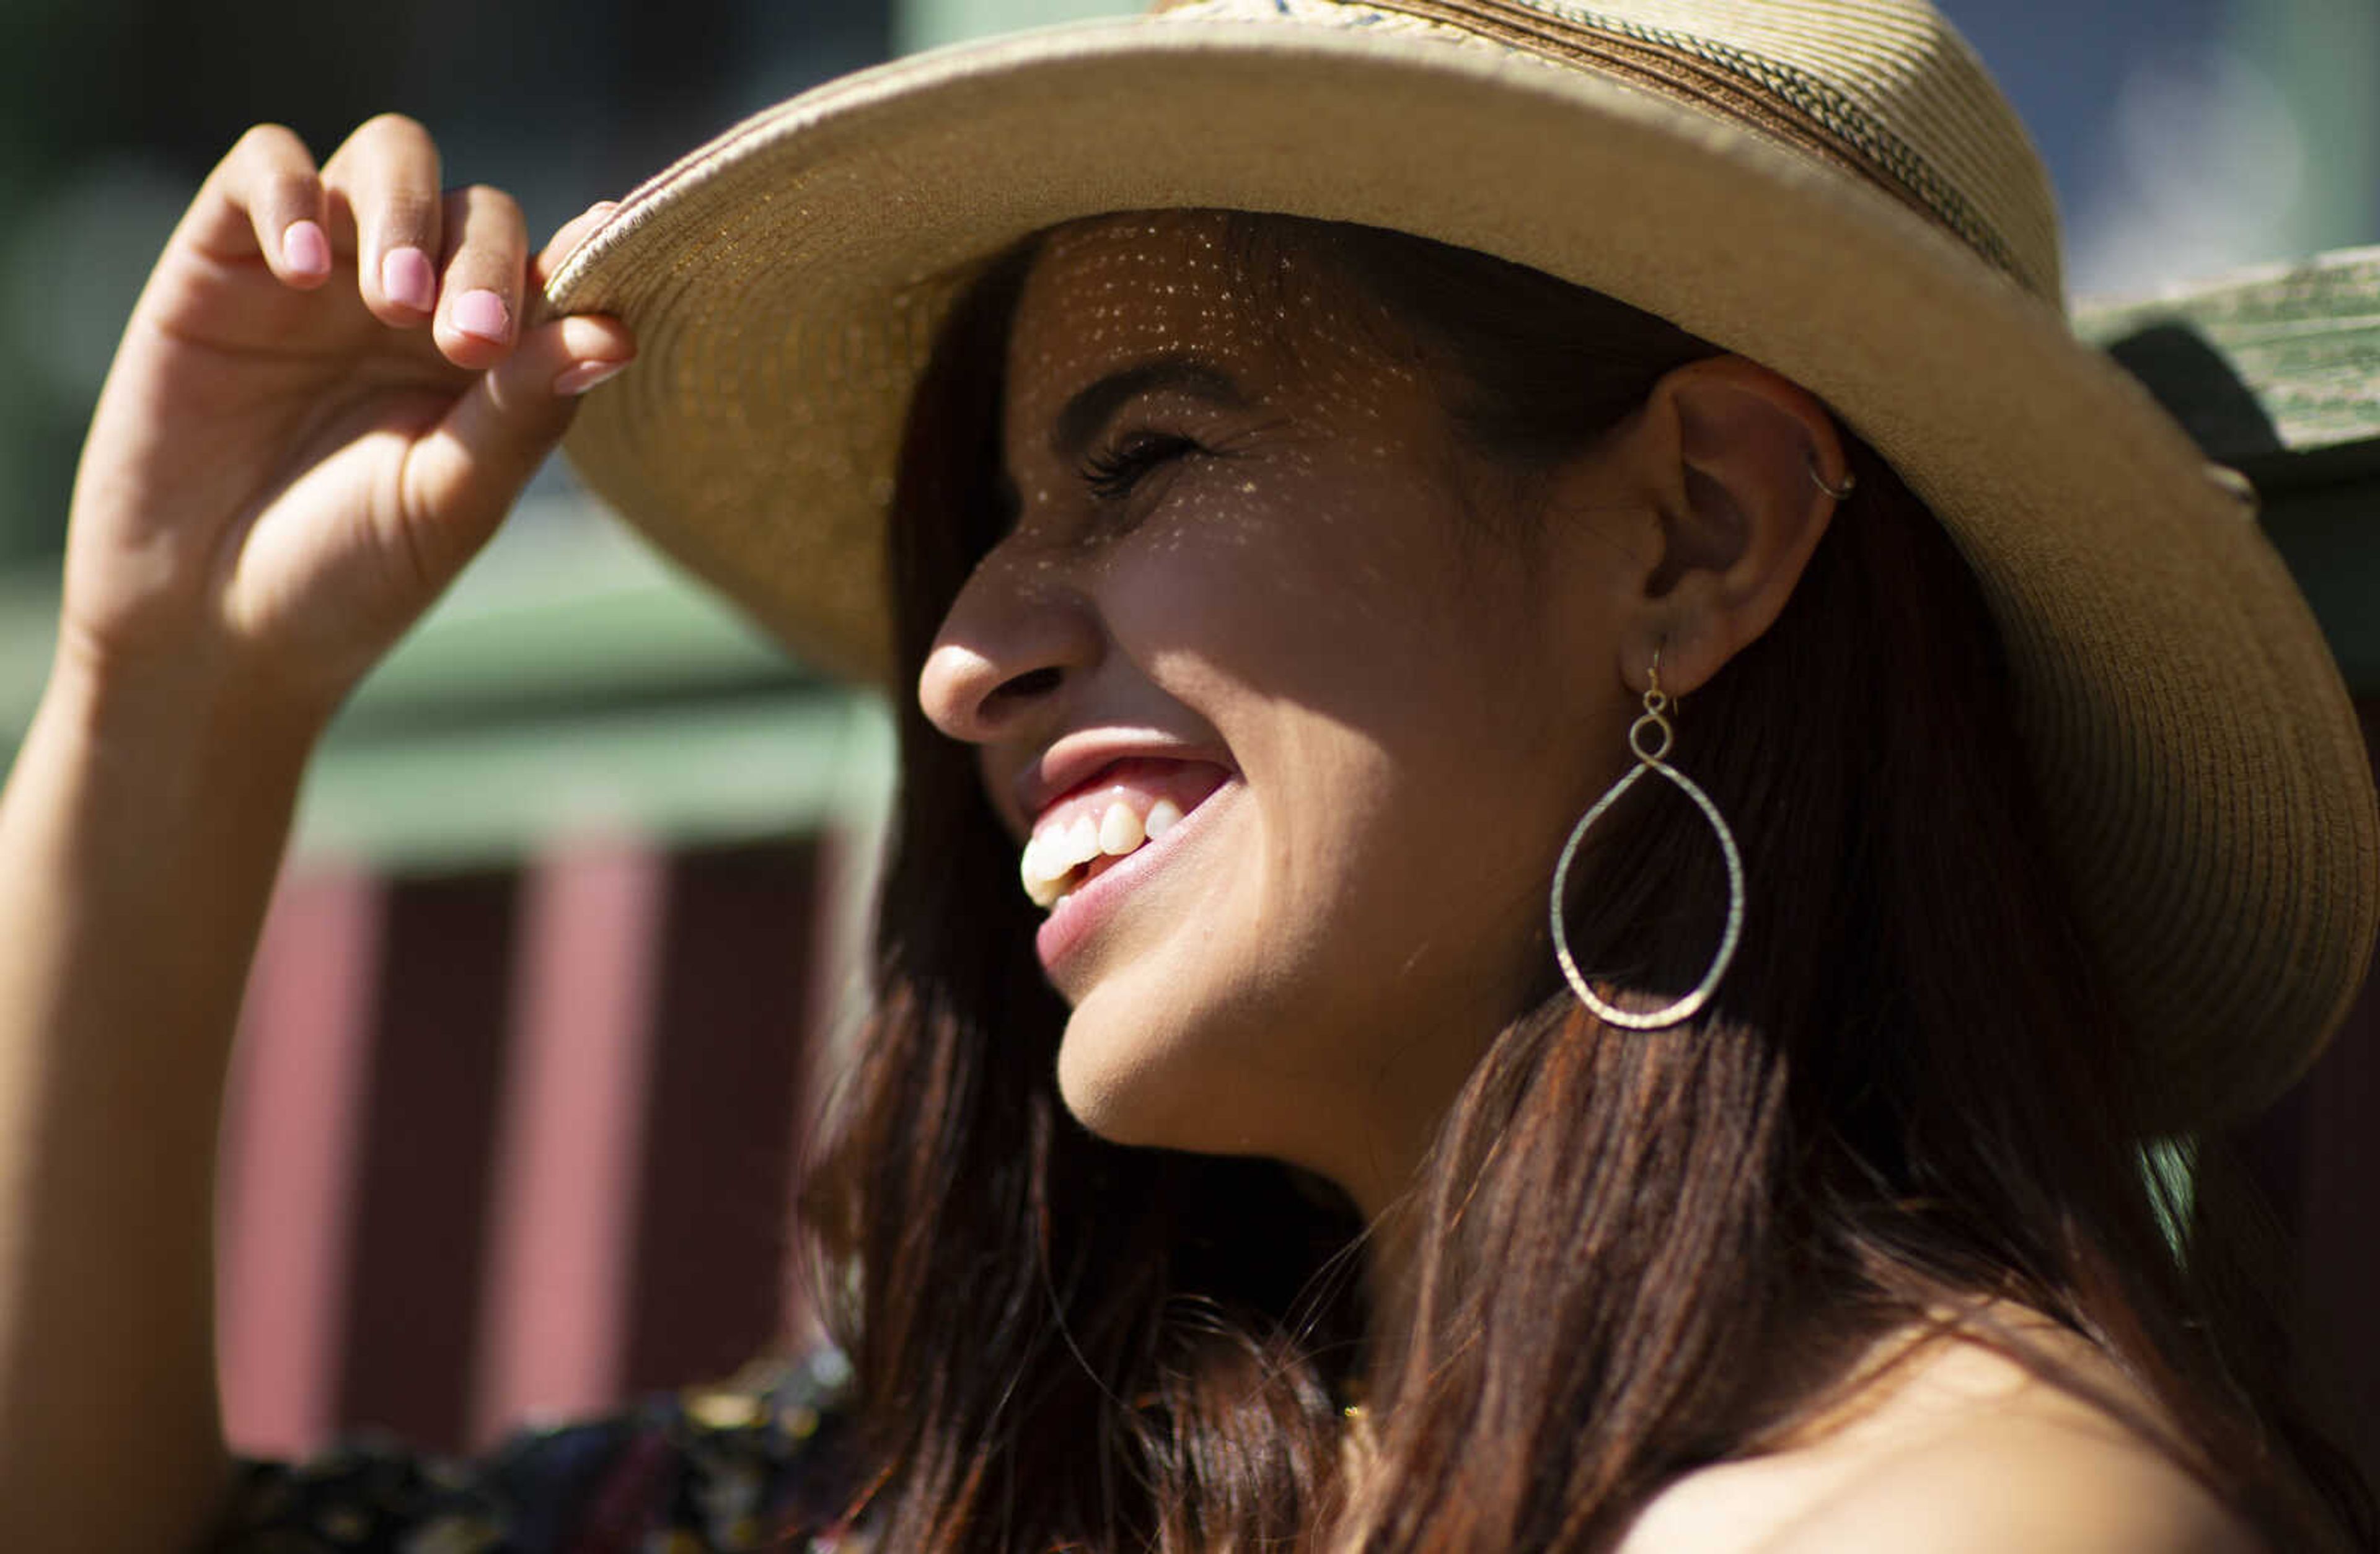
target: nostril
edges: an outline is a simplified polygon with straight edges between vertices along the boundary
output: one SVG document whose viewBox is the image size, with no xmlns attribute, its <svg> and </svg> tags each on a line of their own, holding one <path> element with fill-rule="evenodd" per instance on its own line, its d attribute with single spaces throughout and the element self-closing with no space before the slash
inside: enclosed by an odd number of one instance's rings
<svg viewBox="0 0 2380 1554">
<path fill-rule="evenodd" d="M 1051 655 L 1036 654 L 1023 662 L 1034 665 L 1002 676 L 1003 664 L 976 649 L 941 644 L 929 656 L 919 676 L 917 694 L 918 708 L 940 731 L 959 741 L 981 743 L 1013 735 L 1020 722 L 1042 716 L 1069 687 L 1081 661 L 1070 662 Z"/>
<path fill-rule="evenodd" d="M 1010 702 L 1035 698 L 1056 689 L 1062 680 L 1062 671 L 1054 666 L 1045 666 L 1016 675 L 996 687 L 989 699 L 994 702 Z"/>
</svg>

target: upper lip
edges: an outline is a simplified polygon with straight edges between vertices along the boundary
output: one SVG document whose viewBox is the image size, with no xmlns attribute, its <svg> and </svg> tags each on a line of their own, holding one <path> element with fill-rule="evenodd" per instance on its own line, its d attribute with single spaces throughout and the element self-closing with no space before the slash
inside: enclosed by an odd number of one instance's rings
<svg viewBox="0 0 2380 1554">
<path fill-rule="evenodd" d="M 1019 772 L 1013 784 L 1013 793 L 1027 830 L 1051 806 L 1117 762 L 1132 759 L 1211 764 L 1232 771 L 1231 763 L 1213 748 L 1151 736 L 1145 732 L 1091 732 L 1062 737 Z"/>
</svg>

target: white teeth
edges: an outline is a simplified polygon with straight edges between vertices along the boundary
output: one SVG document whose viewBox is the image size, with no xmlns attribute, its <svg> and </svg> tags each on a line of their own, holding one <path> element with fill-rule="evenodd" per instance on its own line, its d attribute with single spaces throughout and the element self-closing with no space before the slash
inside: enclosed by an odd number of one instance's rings
<svg viewBox="0 0 2380 1554">
<path fill-rule="evenodd" d="M 1100 854 L 1099 827 L 1088 814 L 1078 817 L 1063 835 L 1060 856 L 1069 867 L 1087 863 Z"/>
<path fill-rule="evenodd" d="M 1026 845 L 1019 867 L 1023 886 L 1029 899 L 1038 906 L 1049 909 L 1059 897 L 1060 880 L 1068 870 L 1061 868 L 1056 879 L 1043 872 L 1044 850 L 1037 838 Z"/>
<path fill-rule="evenodd" d="M 1111 856 L 1124 856 L 1137 848 L 1145 839 L 1146 833 L 1142 820 L 1129 806 L 1115 802 L 1107 808 L 1099 822 L 1098 839 L 1101 853 Z"/>
<path fill-rule="evenodd" d="M 1026 892 L 1037 906 L 1050 908 L 1059 897 L 1062 882 L 1072 871 L 1074 866 L 1058 856 L 1057 838 L 1036 836 L 1028 841 L 1020 858 L 1020 876 Z"/>
<path fill-rule="evenodd" d="M 1184 817 L 1180 806 L 1169 799 L 1160 799 L 1143 819 L 1128 803 L 1112 802 L 1097 817 L 1082 813 L 1062 829 L 1049 829 L 1031 837 L 1023 849 L 1019 868 L 1024 890 L 1036 905 L 1050 911 L 1066 899 L 1067 886 L 1079 868 L 1102 856 L 1123 856 L 1167 832 Z"/>
</svg>

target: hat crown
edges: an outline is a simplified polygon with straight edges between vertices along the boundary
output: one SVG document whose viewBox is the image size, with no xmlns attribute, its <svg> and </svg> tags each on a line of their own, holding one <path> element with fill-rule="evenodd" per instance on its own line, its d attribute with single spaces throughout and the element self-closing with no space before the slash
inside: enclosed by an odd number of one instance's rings
<svg viewBox="0 0 2380 1554">
<path fill-rule="evenodd" d="M 1990 263 L 2055 306 L 2063 299 L 2058 222 L 2047 174 L 2021 120 L 1964 39 L 1927 0 L 1607 0 L 1591 6 L 1540 0 L 1160 0 L 1166 20 L 1271 20 L 1341 28 L 1386 28 L 1496 46 L 1573 68 L 1590 68 L 1709 112 L 1876 185 L 1953 234 Z"/>
</svg>

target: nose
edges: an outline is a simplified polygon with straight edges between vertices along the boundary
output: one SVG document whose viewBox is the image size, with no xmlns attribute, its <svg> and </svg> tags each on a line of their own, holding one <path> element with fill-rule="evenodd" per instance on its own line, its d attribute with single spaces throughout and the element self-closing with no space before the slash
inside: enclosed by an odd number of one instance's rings
<svg viewBox="0 0 2380 1554">
<path fill-rule="evenodd" d="M 1027 557 L 999 548 L 984 559 L 953 601 L 921 671 L 917 690 L 919 706 L 930 722 L 953 739 L 981 745 L 1014 736 L 1100 661 L 1104 638 L 1092 603 L 1052 569 L 1038 572 Z"/>
</svg>

